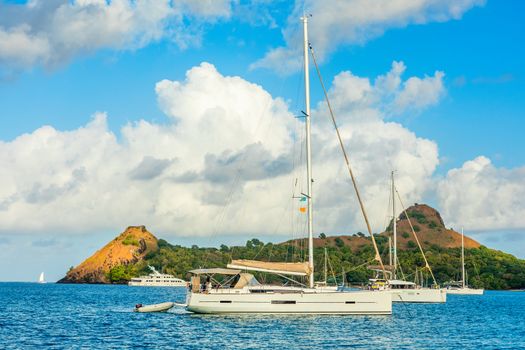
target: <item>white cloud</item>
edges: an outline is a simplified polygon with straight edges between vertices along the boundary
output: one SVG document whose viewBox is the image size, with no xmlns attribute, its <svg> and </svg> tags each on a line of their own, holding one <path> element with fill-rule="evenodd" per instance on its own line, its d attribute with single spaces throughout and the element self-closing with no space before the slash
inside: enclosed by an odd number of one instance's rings
<svg viewBox="0 0 525 350">
<path fill-rule="evenodd" d="M 443 216 L 448 218 L 450 224 L 457 228 L 463 226 L 468 230 L 498 230 L 521 229 L 525 228 L 525 166 L 512 169 L 500 168 L 495 167 L 487 157 L 480 156 L 472 160 L 465 162 L 461 168 L 450 170 L 444 178 L 438 182 L 437 193 Z"/>
<path fill-rule="evenodd" d="M 77 0 L 65 2 L 60 0 L 34 0 L 24 4 L 0 4 L 0 64 L 12 70 L 28 69 L 35 66 L 52 67 L 63 64 L 77 56 L 92 53 L 101 49 L 120 50 L 132 50 L 141 48 L 152 42 L 167 39 L 177 44 L 181 49 L 201 45 L 202 35 L 205 25 L 232 18 L 255 26 L 260 25 L 276 27 L 275 6 L 271 1 L 261 0 L 245 3 L 232 0 L 181 0 L 177 1 L 161 0 Z M 315 15 L 310 22 L 311 39 L 321 60 L 341 45 L 361 43 L 380 35 L 386 30 L 416 24 L 457 19 L 474 6 L 482 5 L 486 0 L 383 0 L 371 2 L 367 0 L 307 0 L 304 4 L 304 10 Z M 252 65 L 252 67 L 269 67 L 285 72 L 292 72 L 301 66 L 299 51 L 301 43 L 298 18 L 303 14 L 303 1 L 297 1 L 283 33 L 286 45 L 269 51 L 265 57 Z"/>
<path fill-rule="evenodd" d="M 309 38 L 315 49 L 321 61 L 340 45 L 361 44 L 383 34 L 387 29 L 404 27 L 413 24 L 423 24 L 431 22 L 442 22 L 454 19 L 459 19 L 467 11 L 473 7 L 483 5 L 486 0 L 329 0 L 321 1 L 315 0 L 297 0 L 294 11 L 289 17 L 287 26 L 283 30 L 283 34 L 286 45 L 269 50 L 265 57 L 253 64 L 251 68 L 270 68 L 284 73 L 296 70 L 301 67 L 298 52 L 301 48 L 302 38 L 302 29 L 298 20 L 304 12 L 314 15 L 309 21 Z"/>
<path fill-rule="evenodd" d="M 0 145 L 0 183 L 0 219 L 3 232 L 90 232 L 104 229 L 119 230 L 130 224 L 143 224 L 163 235 L 208 235 L 219 232 L 248 235 L 267 234 L 291 234 L 293 213 L 298 213 L 296 200 L 290 197 L 297 177 L 296 195 L 304 188 L 302 140 L 304 124 L 296 119 L 283 100 L 273 97 L 261 87 L 238 77 L 223 76 L 211 64 L 203 63 L 188 71 L 183 81 L 162 80 L 155 86 L 160 107 L 172 120 L 168 125 L 141 121 L 124 126 L 120 140 L 108 129 L 105 114 L 99 113 L 84 127 L 70 131 L 58 131 L 49 125 Z M 376 230 L 381 230 L 388 198 L 388 174 L 393 168 L 398 170 L 398 182 L 408 202 L 421 198 L 438 163 L 437 147 L 434 142 L 420 138 L 399 124 L 385 121 L 385 95 L 391 101 L 404 91 L 401 63 L 394 63 L 392 71 L 373 81 L 344 72 L 337 76 L 330 91 L 344 138 Z M 321 104 L 311 112 L 315 121 L 313 130 L 316 224 L 317 232 L 345 232 L 362 229 L 363 225 L 332 129 L 327 120 L 325 107 Z"/>
<path fill-rule="evenodd" d="M 166 38 L 175 42 L 182 48 L 199 43 L 202 24 L 228 18 L 231 16 L 230 0 L 205 1 L 131 0 L 77 0 L 69 2 L 34 0 L 25 5 L 0 4 L 0 64 L 15 69 L 24 69 L 36 66 L 52 67 L 63 63 L 78 55 L 93 53 L 100 49 L 131 50 L 143 47 L 150 43 Z M 184 18 L 192 18 L 191 25 L 185 24 Z"/>
<path fill-rule="evenodd" d="M 437 103 L 444 91 L 443 81 L 444 73 L 437 71 L 433 77 L 426 77 L 422 79 L 417 77 L 413 77 L 407 80 L 403 85 L 403 90 L 396 97 L 394 103 L 395 110 L 403 110 L 410 109 L 416 111 Z"/>
<path fill-rule="evenodd" d="M 12 65 L 23 66 L 31 66 L 38 62 L 45 62 L 49 60 L 50 54 L 50 46 L 46 37 L 38 34 L 35 35 L 30 33 L 30 27 L 27 25 L 22 25 L 5 30 L 0 27 L 0 61 L 13 62 Z"/>
<path fill-rule="evenodd" d="M 213 20 L 221 17 L 228 18 L 231 14 L 231 0 L 201 0 L 197 1 L 191 0 L 180 0 L 178 3 L 189 10 L 188 12 L 195 16 L 209 18 Z"/>
<path fill-rule="evenodd" d="M 335 77 L 331 91 L 331 101 L 338 106 L 339 111 L 346 111 L 348 116 L 355 120 L 359 115 L 369 119 L 374 116 L 381 119 L 402 114 L 408 112 L 419 112 L 430 106 L 435 105 L 446 92 L 443 81 L 444 73 L 437 70 L 433 76 L 426 76 L 422 78 L 413 76 L 403 82 L 402 77 L 406 69 L 404 63 L 394 61 L 390 71 L 383 75 L 378 76 L 373 83 L 367 78 L 358 77 L 347 71 L 342 72 Z M 359 113 L 351 112 L 353 110 L 359 110 Z"/>
</svg>

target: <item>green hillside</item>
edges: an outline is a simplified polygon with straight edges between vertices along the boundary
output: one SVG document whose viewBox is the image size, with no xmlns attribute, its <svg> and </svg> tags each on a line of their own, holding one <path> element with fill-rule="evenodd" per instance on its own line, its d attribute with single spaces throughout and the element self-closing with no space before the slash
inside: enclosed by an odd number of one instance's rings
<svg viewBox="0 0 525 350">
<path fill-rule="evenodd" d="M 224 245 L 219 248 L 202 248 L 195 246 L 189 248 L 170 244 L 162 239 L 158 241 L 159 249 L 146 255 L 145 259 L 133 265 L 114 269 L 117 274 L 112 278 L 117 281 L 139 275 L 150 273 L 146 265 L 153 265 L 160 271 L 184 278 L 188 278 L 187 270 L 202 267 L 224 267 L 232 259 L 252 259 L 256 257 L 261 260 L 272 261 L 296 261 L 304 259 L 305 251 L 296 245 L 288 243 L 280 244 L 264 243 L 256 239 L 249 240 L 245 246 L 228 247 Z M 482 246 L 478 248 L 466 249 L 466 266 L 470 285 L 477 288 L 496 289 L 508 289 L 525 288 L 525 261 L 505 253 Z M 327 250 L 330 262 L 329 276 L 333 270 L 337 280 L 341 283 L 343 268 L 347 283 L 364 284 L 374 273 L 366 268 L 374 256 L 371 244 L 364 246 L 356 252 L 342 242 L 333 246 L 328 246 Z M 426 255 L 439 283 L 458 279 L 460 268 L 460 248 L 444 248 L 434 245 L 426 249 Z M 399 258 L 404 274 L 408 280 L 413 280 L 415 268 L 424 266 L 420 252 L 416 248 L 400 250 Z M 315 251 L 316 280 L 324 279 L 324 247 L 317 247 Z M 280 278 L 272 275 L 264 274 L 256 274 L 259 280 L 267 282 L 277 282 Z M 377 235 L 380 251 L 387 251 L 387 241 L 384 236 Z M 430 284 L 430 276 L 425 273 L 425 277 Z"/>
<path fill-rule="evenodd" d="M 108 270 L 82 268 L 95 258 L 89 258 L 75 269 L 85 272 L 99 271 L 105 276 L 94 281 L 83 278 L 68 278 L 67 283 L 124 283 L 135 276 L 149 274 L 148 265 L 152 265 L 159 271 L 187 279 L 189 270 L 202 267 L 224 267 L 233 259 L 255 259 L 265 261 L 296 262 L 306 260 L 306 240 L 293 240 L 278 244 L 264 243 L 257 239 L 251 239 L 243 246 L 229 246 L 223 245 L 219 248 L 184 247 L 170 244 L 164 240 L 158 240 L 142 226 L 138 236 L 147 234 L 151 248 L 139 255 L 135 254 L 133 258 L 121 259 L 113 263 L 104 263 Z M 438 283 L 442 285 L 449 281 L 458 280 L 460 271 L 461 235 L 451 228 L 446 228 L 443 220 L 436 210 L 424 204 L 417 204 L 406 209 Z M 374 275 L 374 271 L 368 269 L 368 265 L 378 265 L 373 260 L 374 255 L 371 238 L 359 232 L 353 235 L 339 236 L 327 236 L 322 233 L 314 239 L 316 280 L 324 280 L 324 254 L 325 248 L 329 259 L 329 280 L 342 282 L 342 272 L 345 271 L 345 282 L 353 284 L 364 284 Z M 525 288 L 525 261 L 506 253 L 485 247 L 465 235 L 466 269 L 470 286 L 477 288 L 494 289 L 510 289 Z M 406 280 L 414 280 L 416 270 L 423 274 L 423 278 L 428 284 L 432 282 L 428 271 L 422 269 L 424 262 L 406 216 L 403 212 L 397 220 L 398 242 L 398 256 L 403 274 Z M 392 222 L 385 231 L 375 235 L 384 263 L 388 262 L 388 238 L 392 233 Z M 106 262 L 115 258 L 116 250 L 112 248 L 107 251 L 103 249 L 96 253 L 97 261 Z M 282 277 L 259 273 L 255 275 L 261 282 L 279 282 Z M 129 253 L 129 247 L 124 240 L 121 251 Z M 109 243 L 106 248 L 114 246 L 118 239 Z M 71 277 L 71 270 L 67 277 Z"/>
</svg>

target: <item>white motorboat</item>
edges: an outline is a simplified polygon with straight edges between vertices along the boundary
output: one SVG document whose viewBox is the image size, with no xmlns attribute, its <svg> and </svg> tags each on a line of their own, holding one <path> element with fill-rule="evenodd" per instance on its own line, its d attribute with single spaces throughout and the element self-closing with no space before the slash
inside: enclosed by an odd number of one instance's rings
<svg viewBox="0 0 525 350">
<path fill-rule="evenodd" d="M 463 227 L 461 231 L 462 239 L 461 259 L 462 269 L 462 277 L 461 281 L 451 283 L 447 288 L 447 294 L 468 295 L 484 295 L 484 289 L 476 289 L 468 287 L 466 279 L 465 263 L 464 254 L 464 234 Z"/>
<path fill-rule="evenodd" d="M 307 205 L 306 210 L 308 218 L 308 261 L 292 263 L 245 260 L 234 260 L 225 268 L 199 269 L 190 271 L 193 275 L 186 301 L 186 308 L 189 312 L 212 314 L 237 313 L 278 313 L 366 315 L 388 315 L 392 313 L 392 297 L 389 291 L 372 291 L 368 290 L 352 291 L 341 291 L 319 285 L 315 287 L 314 274 L 312 176 L 310 130 L 309 59 L 309 46 L 307 30 L 307 17 L 303 16 L 304 43 L 305 108 L 304 115 L 306 130 L 306 193 L 303 198 Z M 289 276 L 298 276 L 307 277 L 307 285 L 294 281 L 294 285 L 277 286 L 260 284 L 248 270 L 278 275 L 287 280 L 293 281 Z M 201 277 L 205 277 L 205 283 L 201 282 Z"/>
<path fill-rule="evenodd" d="M 179 278 L 177 278 L 172 275 L 159 273 L 153 266 L 149 266 L 152 272 L 152 273 L 146 276 L 142 276 L 131 279 L 128 283 L 129 286 L 142 286 L 165 287 L 187 287 L 187 282 Z"/>
<path fill-rule="evenodd" d="M 175 304 L 172 302 L 165 302 L 163 303 L 147 305 L 137 304 L 135 307 L 134 311 L 137 312 L 143 313 L 156 312 L 163 312 L 167 311 L 172 308 Z"/>
</svg>

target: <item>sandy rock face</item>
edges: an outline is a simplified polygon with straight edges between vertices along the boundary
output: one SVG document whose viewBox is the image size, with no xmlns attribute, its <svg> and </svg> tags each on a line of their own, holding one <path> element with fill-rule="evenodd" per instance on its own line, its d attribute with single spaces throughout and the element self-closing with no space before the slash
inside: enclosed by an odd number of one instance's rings
<svg viewBox="0 0 525 350">
<path fill-rule="evenodd" d="M 114 266 L 133 264 L 143 259 L 149 252 L 158 250 L 157 238 L 147 230 L 145 226 L 130 226 L 118 236 L 80 264 L 68 272 L 65 277 L 58 281 L 58 283 L 108 283 L 107 274 Z"/>
</svg>

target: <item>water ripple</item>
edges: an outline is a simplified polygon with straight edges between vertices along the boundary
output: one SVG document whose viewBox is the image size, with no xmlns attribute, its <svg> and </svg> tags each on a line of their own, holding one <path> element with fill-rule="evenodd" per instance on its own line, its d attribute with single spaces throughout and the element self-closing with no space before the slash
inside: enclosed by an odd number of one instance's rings
<svg viewBox="0 0 525 350">
<path fill-rule="evenodd" d="M 465 349 L 510 349 L 525 348 L 525 293 L 488 292 L 483 297 L 448 295 L 448 303 L 440 305 L 395 304 L 392 316 L 373 317 L 363 316 L 267 315 L 234 315 L 222 316 L 189 314 L 179 309 L 173 309 L 166 313 L 146 314 L 132 312 L 134 304 L 185 300 L 185 290 L 180 288 L 148 288 L 100 285 L 69 285 L 18 283 L 0 283 L 0 349 L 179 349 L 183 348 L 192 349 L 275 349 L 288 348 L 317 349 L 321 348 L 396 349 L 460 348 Z"/>
</svg>

